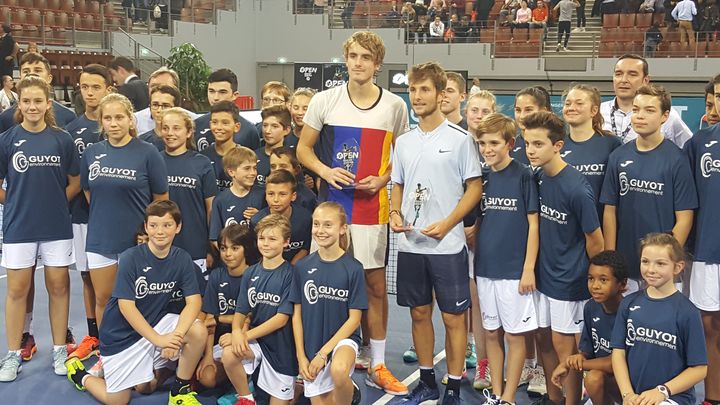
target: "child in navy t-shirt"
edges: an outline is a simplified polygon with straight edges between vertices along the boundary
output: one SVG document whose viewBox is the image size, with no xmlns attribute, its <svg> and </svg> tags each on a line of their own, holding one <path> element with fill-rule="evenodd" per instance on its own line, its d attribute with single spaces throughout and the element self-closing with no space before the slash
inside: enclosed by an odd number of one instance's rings
<svg viewBox="0 0 720 405">
<path fill-rule="evenodd" d="M 224 164 L 224 156 L 230 151 L 239 146 L 233 139 L 233 133 L 237 132 L 240 128 L 238 108 L 231 102 L 224 101 L 218 103 L 211 108 L 210 117 L 210 129 L 214 135 L 215 141 L 206 148 L 199 148 L 202 154 L 208 157 L 213 165 L 216 176 L 218 189 L 221 191 L 229 188 L 232 182 L 231 176 Z"/>
<path fill-rule="evenodd" d="M 347 229 L 346 216 L 342 206 L 334 202 L 325 202 L 318 206 L 313 215 L 313 238 L 319 247 L 318 251 L 299 261 L 294 270 L 294 278 L 290 301 L 294 304 L 293 329 L 300 374 L 304 380 L 304 394 L 309 398 L 321 396 L 324 403 L 348 404 L 353 395 L 353 387 L 350 380 L 360 343 L 360 322 L 363 310 L 367 310 L 367 296 L 362 264 L 345 251 L 347 247 Z"/>
<path fill-rule="evenodd" d="M 625 297 L 618 310 L 611 341 L 613 371 L 624 403 L 659 403 L 670 399 L 680 405 L 691 405 L 696 403 L 694 386 L 704 379 L 707 373 L 707 355 L 702 323 L 699 310 L 675 287 L 674 280 L 685 268 L 685 253 L 679 242 L 672 235 L 654 232 L 640 242 L 640 273 L 647 285 L 646 289 L 638 291 Z"/>
<path fill-rule="evenodd" d="M 231 187 L 221 191 L 213 201 L 211 213 L 209 237 L 216 244 L 220 232 L 224 227 L 234 223 L 249 224 L 252 217 L 261 209 L 266 206 L 264 189 L 254 186 L 256 172 L 256 156 L 254 152 L 244 147 L 238 147 L 229 151 L 223 158 L 226 170 L 232 179 Z"/>
<path fill-rule="evenodd" d="M 238 292 L 230 339 L 225 338 L 221 341 L 222 351 L 222 361 L 229 378 L 237 392 L 241 403 L 243 398 L 252 400 L 247 381 L 247 376 L 252 374 L 259 367 L 257 386 L 274 398 L 287 402 L 294 398 L 294 384 L 298 371 L 290 319 L 293 313 L 293 306 L 289 299 L 293 280 L 293 267 L 283 258 L 282 254 L 290 239 L 290 222 L 283 215 L 271 214 L 260 221 L 256 226 L 258 247 L 262 257 L 261 262 L 251 266 L 243 274 Z M 249 329 L 246 329 L 246 320 L 249 316 Z"/>
<path fill-rule="evenodd" d="M 119 256 L 117 282 L 105 312 L 106 322 L 101 323 L 100 334 L 104 379 L 89 374 L 80 360 L 74 357 L 66 362 L 68 379 L 80 390 L 87 390 L 101 403 L 126 403 L 130 401 L 133 388 L 140 392 L 150 392 L 155 375 L 154 371 L 165 366 L 174 359 L 178 359 L 175 382 L 171 386 L 169 403 L 193 403 L 197 401 L 189 385 L 204 349 L 206 330 L 196 319 L 200 312 L 202 300 L 195 276 L 195 266 L 189 254 L 182 249 L 172 246 L 173 238 L 179 230 L 181 216 L 178 206 L 169 200 L 152 202 L 145 210 L 145 227 L 149 237 L 148 243 L 130 248 Z M 166 307 L 178 290 L 182 292 L 186 304 L 180 315 L 168 313 Z"/>
<path fill-rule="evenodd" d="M 295 202 L 312 213 L 317 205 L 317 197 L 314 191 L 305 184 L 305 178 L 302 167 L 297 159 L 294 149 L 290 149 L 286 147 L 281 147 L 273 150 L 270 159 L 270 169 L 271 173 L 278 170 L 286 170 L 295 175 L 297 180 L 296 185 L 296 191 L 297 197 Z"/>
<path fill-rule="evenodd" d="M 587 284 L 592 297 L 585 305 L 583 315 L 584 322 L 579 347 L 580 353 L 569 356 L 565 362 L 558 365 L 552 376 L 552 381 L 556 386 L 561 387 L 562 381 L 567 375 L 569 370 L 574 370 L 578 372 L 586 372 L 584 379 L 584 385 L 589 395 L 594 403 L 602 404 L 612 402 L 622 402 L 612 371 L 611 357 L 612 349 L 610 343 L 617 310 L 623 298 L 622 293 L 626 287 L 627 279 L 627 270 L 623 257 L 615 251 L 603 251 L 590 259 Z"/>
<path fill-rule="evenodd" d="M 270 158 L 273 150 L 282 147 L 285 137 L 291 132 L 291 120 L 290 113 L 284 104 L 267 107 L 262 110 L 262 135 L 265 145 L 255 150 L 258 160 L 256 186 L 264 186 L 267 176 L 271 173 Z"/>
</svg>

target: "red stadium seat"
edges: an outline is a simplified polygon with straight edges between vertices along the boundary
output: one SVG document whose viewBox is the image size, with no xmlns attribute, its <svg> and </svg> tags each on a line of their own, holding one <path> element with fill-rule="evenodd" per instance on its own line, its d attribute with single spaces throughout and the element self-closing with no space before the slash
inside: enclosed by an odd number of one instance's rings
<svg viewBox="0 0 720 405">
<path fill-rule="evenodd" d="M 637 13 L 636 16 L 635 22 L 635 26 L 639 28 L 645 28 L 649 27 L 652 23 L 653 15 L 652 13 Z"/>
<path fill-rule="evenodd" d="M 618 26 L 619 22 L 619 15 L 617 14 L 604 14 L 603 17 L 603 27 L 606 28 L 613 28 Z"/>
<path fill-rule="evenodd" d="M 620 14 L 619 17 L 619 27 L 624 28 L 634 27 L 635 23 L 635 14 Z"/>
</svg>

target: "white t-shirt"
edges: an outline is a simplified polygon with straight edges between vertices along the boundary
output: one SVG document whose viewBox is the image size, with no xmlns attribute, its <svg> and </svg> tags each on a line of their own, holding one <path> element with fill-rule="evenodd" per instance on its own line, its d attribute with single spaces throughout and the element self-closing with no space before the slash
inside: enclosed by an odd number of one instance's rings
<svg viewBox="0 0 720 405">
<path fill-rule="evenodd" d="M 626 113 L 616 107 L 616 98 L 608 101 L 601 103 L 600 112 L 603 117 L 604 121 L 603 129 L 609 131 L 619 137 L 625 144 L 637 138 L 637 133 L 632 129 L 631 122 L 632 111 Z M 680 148 L 691 138 L 693 133 L 682 120 L 679 114 L 676 110 L 671 108 L 667 121 L 662 125 L 661 130 L 664 137 L 676 144 Z"/>
</svg>

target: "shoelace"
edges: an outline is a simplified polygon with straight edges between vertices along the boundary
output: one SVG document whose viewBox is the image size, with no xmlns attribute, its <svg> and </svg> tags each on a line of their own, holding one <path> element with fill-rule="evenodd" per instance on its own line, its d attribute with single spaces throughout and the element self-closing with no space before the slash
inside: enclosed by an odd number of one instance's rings
<svg viewBox="0 0 720 405">
<path fill-rule="evenodd" d="M 483 395 L 485 398 L 485 400 L 484 404 L 493 405 L 497 405 L 501 402 L 498 398 L 493 396 L 493 395 L 487 388 L 483 390 Z"/>
<path fill-rule="evenodd" d="M 480 371 L 480 376 L 482 379 L 486 379 L 488 377 L 488 373 L 489 363 L 487 360 L 482 360 L 479 365 L 478 368 Z"/>
<path fill-rule="evenodd" d="M 12 354 L 8 354 L 3 360 L 2 358 L 2 362 L 0 366 L 1 369 L 12 369 L 14 370 L 18 368 L 21 363 L 20 358 L 19 356 Z"/>
</svg>

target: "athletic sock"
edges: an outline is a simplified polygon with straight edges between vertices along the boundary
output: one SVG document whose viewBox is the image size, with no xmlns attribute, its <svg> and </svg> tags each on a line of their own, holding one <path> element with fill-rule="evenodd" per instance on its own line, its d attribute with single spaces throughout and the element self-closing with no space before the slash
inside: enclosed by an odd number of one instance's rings
<svg viewBox="0 0 720 405">
<path fill-rule="evenodd" d="M 99 338 L 99 333 L 96 318 L 87 318 L 86 321 L 87 321 L 88 331 L 88 335 L 92 337 Z"/>
<path fill-rule="evenodd" d="M 85 370 L 77 370 L 71 377 L 71 379 L 76 385 L 84 387 L 84 380 L 86 376 L 89 376 L 89 373 Z"/>
<path fill-rule="evenodd" d="M 434 368 L 422 367 L 421 365 L 420 370 L 420 377 L 421 381 L 425 383 L 428 387 L 433 388 L 437 388 L 437 385 Z"/>
<path fill-rule="evenodd" d="M 180 394 L 187 394 L 192 391 L 191 384 L 191 380 L 184 380 L 176 377 L 174 384 L 172 384 L 171 389 L 171 395 L 176 396 Z"/>
<path fill-rule="evenodd" d="M 378 364 L 384 364 L 385 360 L 384 356 L 386 340 L 378 340 L 370 339 L 371 363 L 371 368 L 375 368 Z"/>
<path fill-rule="evenodd" d="M 448 375 L 448 379 L 447 390 L 457 394 L 459 396 L 459 392 L 461 380 L 462 376 Z"/>
<path fill-rule="evenodd" d="M 239 395 L 239 394 L 237 395 L 238 399 L 241 398 L 247 399 L 253 401 L 254 401 L 254 397 L 253 394 L 243 395 Z"/>
<path fill-rule="evenodd" d="M 31 312 L 25 314 L 25 318 L 24 322 L 23 333 L 27 333 L 32 334 L 30 330 L 32 326 L 32 319 L 33 313 Z"/>
<path fill-rule="evenodd" d="M 525 359 L 524 363 L 524 367 L 535 368 L 536 366 L 536 359 L 534 358 L 530 359 Z"/>
</svg>

